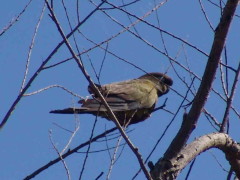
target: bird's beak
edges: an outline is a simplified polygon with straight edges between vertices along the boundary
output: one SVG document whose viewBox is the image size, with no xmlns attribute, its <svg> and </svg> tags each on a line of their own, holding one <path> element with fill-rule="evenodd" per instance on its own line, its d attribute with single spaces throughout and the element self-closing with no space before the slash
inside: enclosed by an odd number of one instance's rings
<svg viewBox="0 0 240 180">
<path fill-rule="evenodd" d="M 169 86 L 165 84 L 161 83 L 159 84 L 158 84 L 156 88 L 157 88 L 158 92 L 158 96 L 164 95 L 165 94 L 169 92 Z"/>
</svg>

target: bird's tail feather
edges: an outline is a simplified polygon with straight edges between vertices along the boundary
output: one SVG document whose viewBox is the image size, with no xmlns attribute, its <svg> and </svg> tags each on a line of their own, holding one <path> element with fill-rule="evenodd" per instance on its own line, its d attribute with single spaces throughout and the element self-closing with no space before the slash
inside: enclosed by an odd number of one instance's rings
<svg viewBox="0 0 240 180">
<path fill-rule="evenodd" d="M 83 107 L 76 108 L 72 108 L 72 107 L 64 109 L 50 111 L 50 113 L 61 114 L 96 114 L 99 112 L 106 112 L 107 110 L 105 106 L 103 105 L 99 99 L 89 99 L 85 100 L 82 100 L 78 102 L 83 105 L 81 106 Z M 131 106 L 131 101 L 126 102 L 126 101 L 120 98 L 116 97 L 106 97 L 105 99 L 110 107 L 112 111 L 123 111 L 130 110 L 130 108 L 135 109 L 137 108 L 135 106 Z"/>
<path fill-rule="evenodd" d="M 55 110 L 50 111 L 50 113 L 59 114 L 83 114 L 88 113 L 85 108 L 65 108 L 67 109 Z"/>
</svg>

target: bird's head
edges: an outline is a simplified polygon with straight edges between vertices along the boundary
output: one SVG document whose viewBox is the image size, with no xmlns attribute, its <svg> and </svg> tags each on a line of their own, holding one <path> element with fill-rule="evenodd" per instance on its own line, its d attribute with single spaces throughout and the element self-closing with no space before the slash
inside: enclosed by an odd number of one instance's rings
<svg viewBox="0 0 240 180">
<path fill-rule="evenodd" d="M 151 81 L 155 84 L 158 91 L 158 96 L 160 96 L 167 93 L 169 91 L 169 87 L 172 86 L 173 82 L 173 80 L 171 78 L 164 74 L 163 73 L 153 72 L 154 73 L 149 73 L 144 75 L 138 78 L 141 79 L 147 79 Z"/>
</svg>

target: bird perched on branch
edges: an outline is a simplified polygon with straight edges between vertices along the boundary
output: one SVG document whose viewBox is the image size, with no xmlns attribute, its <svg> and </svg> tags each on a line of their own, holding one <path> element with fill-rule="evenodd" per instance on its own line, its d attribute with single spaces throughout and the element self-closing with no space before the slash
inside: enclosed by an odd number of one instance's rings
<svg viewBox="0 0 240 180">
<path fill-rule="evenodd" d="M 103 85 L 95 84 L 96 86 L 105 98 L 106 101 L 122 126 L 126 126 L 130 124 L 134 124 L 143 121 L 149 117 L 153 111 L 155 107 L 157 101 L 159 97 L 165 94 L 169 91 L 169 88 L 173 83 L 172 79 L 166 75 L 161 73 L 148 73 L 135 79 Z M 89 93 L 93 94 L 93 99 L 80 100 L 81 107 L 77 107 L 51 111 L 50 113 L 65 114 L 91 114 L 103 117 L 109 120 L 112 120 L 107 110 L 96 93 L 93 87 L 89 86 L 88 89 Z"/>
</svg>

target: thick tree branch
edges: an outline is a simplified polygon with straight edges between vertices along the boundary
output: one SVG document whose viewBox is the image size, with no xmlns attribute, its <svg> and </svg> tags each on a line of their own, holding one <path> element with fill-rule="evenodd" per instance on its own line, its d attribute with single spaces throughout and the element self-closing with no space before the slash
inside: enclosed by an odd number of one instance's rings
<svg viewBox="0 0 240 180">
<path fill-rule="evenodd" d="M 169 174 L 167 173 L 169 169 L 176 165 L 169 162 L 175 158 L 177 159 L 181 157 L 179 153 L 185 145 L 195 127 L 206 102 L 212 87 L 215 76 L 220 60 L 221 54 L 225 44 L 226 39 L 230 26 L 233 17 L 238 4 L 238 0 L 228 0 L 219 23 L 215 31 L 215 35 L 212 47 L 201 83 L 197 93 L 195 97 L 191 108 L 188 114 L 184 114 L 183 121 L 182 125 L 166 152 L 165 151 L 164 157 L 157 162 L 151 173 L 154 179 L 175 179 L 177 174 Z M 169 176 L 164 176 L 167 174 Z"/>
<path fill-rule="evenodd" d="M 151 173 L 154 179 L 175 179 L 180 172 L 184 168 L 196 157 L 203 152 L 207 150 L 212 148 L 216 148 L 220 149 L 224 153 L 232 168 L 235 172 L 238 178 L 240 178 L 240 145 L 233 141 L 227 134 L 221 133 L 214 133 L 206 135 L 205 135 L 195 140 L 180 151 L 178 155 L 171 159 L 162 159 L 161 162 L 162 160 L 161 166 L 157 167 L 154 168 Z M 159 169 L 161 169 L 162 168 L 166 168 L 165 173 L 161 173 L 161 175 L 159 178 Z"/>
<path fill-rule="evenodd" d="M 238 0 L 228 0 L 228 1 L 223 11 L 223 14 L 221 18 L 217 28 L 216 27 L 215 35 L 211 51 L 209 57 L 201 83 L 195 98 L 194 99 L 192 106 L 189 112 L 185 117 L 184 124 L 181 128 L 169 147 L 164 156 L 164 158 L 171 158 L 175 156 L 181 149 L 186 143 L 197 124 L 197 122 L 206 102 L 210 92 L 220 60 L 221 55 L 226 39 L 229 28 L 237 6 L 238 4 Z"/>
</svg>

